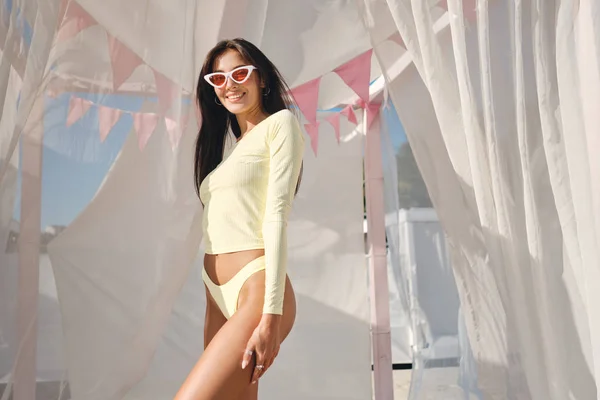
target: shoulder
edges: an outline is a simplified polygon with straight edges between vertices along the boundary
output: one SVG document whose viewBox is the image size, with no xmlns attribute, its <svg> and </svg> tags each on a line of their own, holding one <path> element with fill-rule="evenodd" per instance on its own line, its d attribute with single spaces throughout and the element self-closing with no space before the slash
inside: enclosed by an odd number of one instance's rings
<svg viewBox="0 0 600 400">
<path fill-rule="evenodd" d="M 302 130 L 298 119 L 294 112 L 288 109 L 284 109 L 273 114 L 269 118 L 269 128 L 271 140 L 282 134 L 286 136 L 294 136 L 303 139 Z"/>
<path fill-rule="evenodd" d="M 273 114 L 269 117 L 272 121 L 274 125 L 296 124 L 300 125 L 298 119 L 292 111 L 288 109 L 283 109 Z"/>
</svg>

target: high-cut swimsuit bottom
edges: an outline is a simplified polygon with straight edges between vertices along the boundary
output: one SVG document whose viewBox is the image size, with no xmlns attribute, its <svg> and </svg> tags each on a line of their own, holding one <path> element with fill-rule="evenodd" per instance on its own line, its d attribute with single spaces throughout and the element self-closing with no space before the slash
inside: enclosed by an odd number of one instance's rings
<svg viewBox="0 0 600 400">
<path fill-rule="evenodd" d="M 203 280 L 212 296 L 225 317 L 228 319 L 234 314 L 237 309 L 239 294 L 244 284 L 250 276 L 257 272 L 265 269 L 265 261 L 264 256 L 260 256 L 247 264 L 228 281 L 222 285 L 218 285 L 213 282 L 206 272 L 205 268 L 202 269 L 202 274 Z"/>
</svg>

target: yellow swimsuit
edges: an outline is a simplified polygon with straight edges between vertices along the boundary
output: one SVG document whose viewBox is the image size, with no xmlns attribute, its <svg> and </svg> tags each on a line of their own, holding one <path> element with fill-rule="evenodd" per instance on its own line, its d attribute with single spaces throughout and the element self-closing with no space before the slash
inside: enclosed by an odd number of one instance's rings
<svg viewBox="0 0 600 400">
<path fill-rule="evenodd" d="M 265 269 L 266 285 L 263 313 L 282 314 L 287 264 L 287 222 L 300 172 L 304 148 L 304 137 L 298 121 L 292 112 L 286 109 L 273 114 L 258 124 L 228 151 L 219 165 L 204 179 L 200 187 L 200 197 L 204 207 L 203 227 L 206 254 L 219 254 L 252 249 L 264 249 L 265 255 L 244 266 L 233 279 L 222 285 L 215 285 L 203 269 L 203 279 L 213 297 L 226 317 L 230 318 L 236 310 L 239 292 L 247 278 L 256 272 Z"/>
</svg>

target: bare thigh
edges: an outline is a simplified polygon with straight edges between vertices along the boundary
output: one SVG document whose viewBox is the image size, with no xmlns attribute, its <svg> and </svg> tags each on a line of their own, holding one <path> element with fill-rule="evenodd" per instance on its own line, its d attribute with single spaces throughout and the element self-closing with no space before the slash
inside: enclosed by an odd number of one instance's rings
<svg viewBox="0 0 600 400">
<path fill-rule="evenodd" d="M 204 349 L 206 349 L 212 339 L 221 328 L 227 321 L 226 317 L 222 313 L 209 291 L 205 285 L 206 301 L 205 321 L 204 332 Z"/>
<path fill-rule="evenodd" d="M 224 317 L 207 292 L 207 325 L 205 329 L 205 351 L 189 375 L 176 396 L 174 400 L 257 400 L 257 385 L 251 384 L 250 380 L 253 369 L 254 363 L 242 370 L 241 365 L 244 350 L 248 341 L 261 318 L 264 295 L 264 271 L 259 271 L 251 276 L 246 282 L 240 293 L 238 301 L 238 309 L 230 319 L 223 323 Z M 288 279 L 286 283 L 282 324 L 282 342 L 291 330 L 295 319 L 296 309 L 295 298 L 292 287 Z M 276 368 L 276 361 L 271 368 Z"/>
<path fill-rule="evenodd" d="M 209 289 L 205 286 L 206 299 L 207 303 L 205 318 L 204 343 L 204 349 L 206 349 L 216 334 L 227 321 L 226 317 L 222 313 L 217 304 L 208 290 Z M 251 385 L 244 391 L 239 400 L 258 400 L 258 384 L 255 385 Z"/>
</svg>

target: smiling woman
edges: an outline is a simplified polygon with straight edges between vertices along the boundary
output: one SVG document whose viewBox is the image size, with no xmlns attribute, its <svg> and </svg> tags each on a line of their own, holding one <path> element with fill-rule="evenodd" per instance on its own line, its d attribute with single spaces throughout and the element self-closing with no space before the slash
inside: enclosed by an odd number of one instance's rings
<svg viewBox="0 0 600 400">
<path fill-rule="evenodd" d="M 178 392 L 176 400 L 228 399 L 255 400 L 258 395 L 258 380 L 274 362 L 282 342 L 291 331 L 296 315 L 295 295 L 287 273 L 287 221 L 301 176 L 304 140 L 299 122 L 290 110 L 293 102 L 288 94 L 288 89 L 277 69 L 257 47 L 242 39 L 221 42 L 207 55 L 198 84 L 198 98 L 203 120 L 196 145 L 195 162 L 195 185 L 204 208 L 203 229 L 206 249 L 202 274 L 206 288 L 207 302 L 204 337 L 205 351 Z M 235 147 L 224 156 L 224 141 L 230 127 L 237 139 Z"/>
<path fill-rule="evenodd" d="M 244 62 L 239 52 L 235 50 L 228 50 L 218 58 L 216 72 L 205 76 L 205 80 L 211 84 L 215 89 L 216 96 L 221 100 L 229 112 L 233 114 L 252 114 L 257 115 L 262 112 L 262 105 L 260 99 L 260 91 L 264 90 L 265 84 L 259 81 L 256 75 L 251 72 L 257 68 L 252 65 L 239 65 Z M 253 106 L 255 109 L 248 109 Z"/>
<path fill-rule="evenodd" d="M 289 89 L 277 68 L 258 48 L 251 43 L 242 39 L 219 42 L 207 55 L 198 80 L 197 94 L 203 120 L 196 147 L 195 162 L 195 184 L 197 192 L 203 179 L 221 162 L 227 130 L 231 129 L 236 138 L 240 139 L 243 133 L 249 131 L 246 121 L 252 126 L 268 116 L 285 109 L 292 109 L 294 104 L 293 98 L 289 94 Z M 238 67 L 251 67 L 237 72 Z"/>
</svg>

